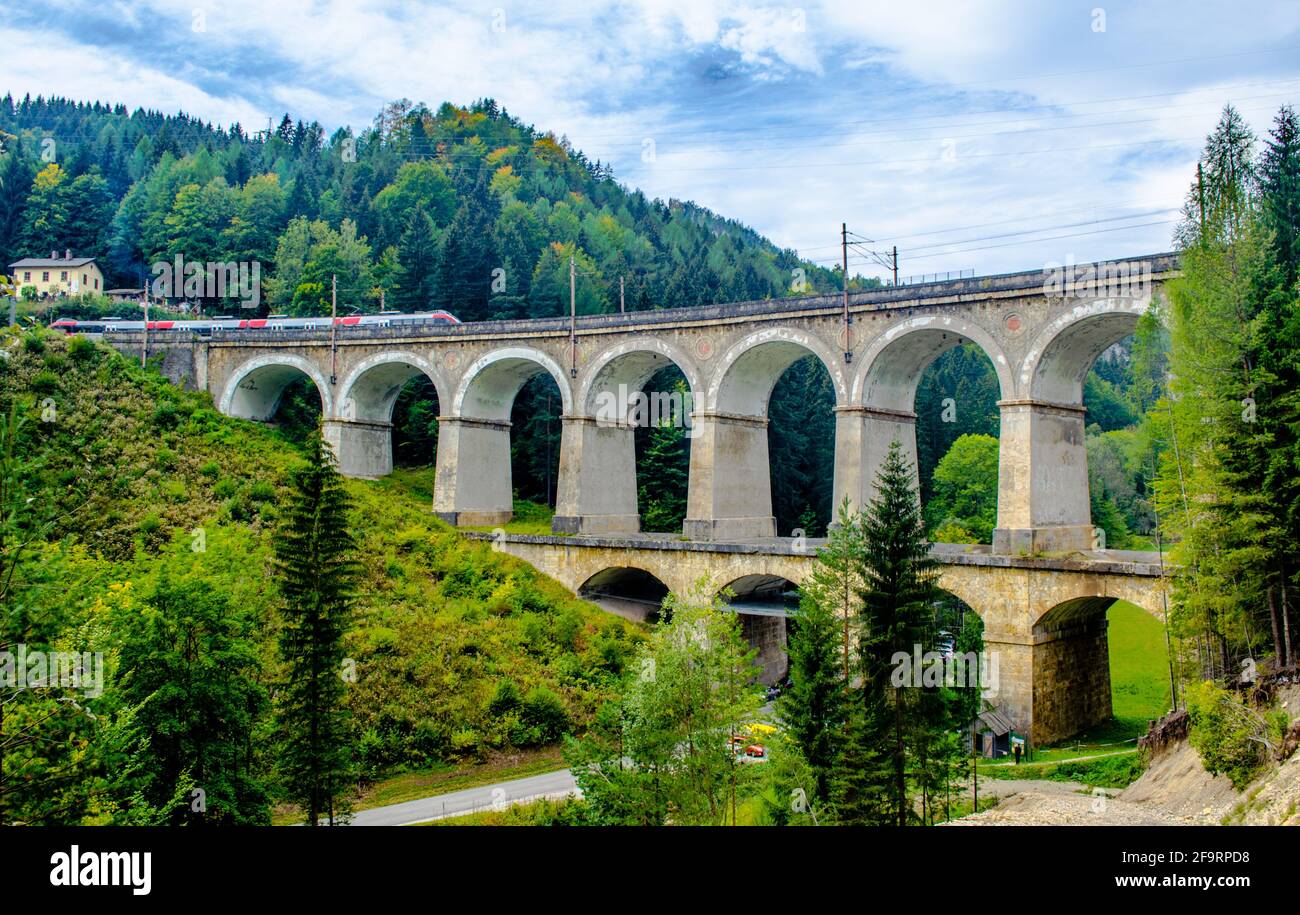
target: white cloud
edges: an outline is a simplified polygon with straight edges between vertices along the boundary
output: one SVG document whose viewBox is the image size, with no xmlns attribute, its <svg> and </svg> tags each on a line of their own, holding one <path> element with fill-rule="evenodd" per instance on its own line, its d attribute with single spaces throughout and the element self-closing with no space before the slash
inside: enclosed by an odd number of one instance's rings
<svg viewBox="0 0 1300 915">
<path fill-rule="evenodd" d="M 383 102 L 403 96 L 433 104 L 493 96 L 515 116 L 556 132 L 652 195 L 695 200 L 815 257 L 832 253 L 840 221 L 881 238 L 1019 218 L 1003 228 L 906 240 L 913 245 L 1180 204 L 1197 150 L 1225 101 L 1234 100 L 1261 131 L 1280 102 L 1300 96 L 1300 5 L 1262 2 L 1246 16 L 1229 6 L 1167 2 L 1107 6 L 1106 31 L 1093 31 L 1092 5 L 857 0 L 750 4 L 720 0 L 645 0 L 593 6 L 577 0 L 519 3 L 240 0 L 205 9 L 205 31 L 191 32 L 195 0 L 120 4 L 108 14 L 90 0 L 69 21 L 104 15 L 103 27 L 72 34 L 5 26 L 5 88 L 189 112 L 214 122 L 259 125 L 283 112 L 334 127 L 367 125 Z M 1168 227 L 1145 228 L 936 257 L 934 247 L 915 254 L 916 273 L 956 266 L 998 271 L 1040 262 L 1046 250 L 1074 243 L 1089 257 L 1166 247 Z M 657 161 L 642 162 L 643 139 L 655 140 Z"/>
</svg>

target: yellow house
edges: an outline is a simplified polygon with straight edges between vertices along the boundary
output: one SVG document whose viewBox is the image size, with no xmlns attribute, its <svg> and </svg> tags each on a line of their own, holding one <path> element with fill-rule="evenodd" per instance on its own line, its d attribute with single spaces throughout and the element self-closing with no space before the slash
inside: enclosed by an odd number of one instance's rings
<svg viewBox="0 0 1300 915">
<path fill-rule="evenodd" d="M 94 259 L 88 257 L 74 258 L 70 249 L 60 258 L 57 251 L 48 258 L 23 258 L 9 265 L 9 276 L 20 297 L 27 287 L 34 287 L 37 297 L 71 295 L 86 292 L 104 292 L 103 276 Z"/>
</svg>

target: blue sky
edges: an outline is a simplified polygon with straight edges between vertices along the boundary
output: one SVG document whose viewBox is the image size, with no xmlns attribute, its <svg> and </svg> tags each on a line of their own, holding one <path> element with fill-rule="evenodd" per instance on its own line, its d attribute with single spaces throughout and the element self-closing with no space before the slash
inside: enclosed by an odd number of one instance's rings
<svg viewBox="0 0 1300 915">
<path fill-rule="evenodd" d="M 542 3 L 265 2 L 118 2 L 0 3 L 0 88 L 18 94 L 51 94 L 176 111 L 255 129 L 285 113 L 333 127 L 369 125 L 383 102 L 403 97 L 432 104 L 490 96 L 528 123 L 566 135 L 592 158 L 610 162 L 618 179 L 658 197 L 695 200 L 817 260 L 836 261 L 840 222 L 884 248 L 898 244 L 903 275 L 966 269 L 987 273 L 1166 250 L 1201 144 L 1228 101 L 1262 134 L 1280 104 L 1300 102 L 1300 2 L 845 2 L 735 3 L 718 0 L 651 0 L 602 4 L 559 0 Z"/>
</svg>

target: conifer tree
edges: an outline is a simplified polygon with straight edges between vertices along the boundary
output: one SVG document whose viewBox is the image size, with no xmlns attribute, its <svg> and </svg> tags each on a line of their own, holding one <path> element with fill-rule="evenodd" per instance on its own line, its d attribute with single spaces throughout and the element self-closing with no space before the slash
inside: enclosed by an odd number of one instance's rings
<svg viewBox="0 0 1300 915">
<path fill-rule="evenodd" d="M 432 220 L 423 208 L 414 208 L 410 214 L 398 248 L 398 258 L 399 268 L 394 298 L 396 307 L 409 312 L 425 311 L 434 307 L 436 297 L 439 253 L 436 229 Z"/>
<path fill-rule="evenodd" d="M 920 690 L 905 682 L 900 684 L 893 675 L 898 656 L 911 657 L 918 645 L 922 653 L 933 649 L 933 607 L 941 595 L 936 583 L 937 563 L 929 555 L 912 465 L 904 459 L 900 444 L 895 440 L 877 477 L 877 495 L 872 501 L 863 528 L 865 546 L 862 566 L 860 658 L 864 707 L 869 725 L 884 726 L 879 735 L 887 749 L 891 778 L 890 802 L 895 823 L 906 826 L 910 810 L 907 787 L 909 716 L 918 707 Z"/>
<path fill-rule="evenodd" d="M 780 697 L 779 710 L 782 721 L 816 778 L 815 795 L 819 802 L 828 799 L 832 776 L 841 756 L 847 707 L 846 685 L 840 663 L 840 621 L 833 602 L 805 590 L 801 596 L 800 609 L 789 636 L 788 645 L 790 688 Z"/>
<path fill-rule="evenodd" d="M 281 767 L 287 795 L 301 805 L 309 825 L 316 825 L 322 815 L 327 815 L 332 826 L 338 814 L 346 812 L 339 803 L 348 782 L 350 759 L 343 700 L 346 688 L 343 638 L 351 623 L 353 590 L 356 576 L 355 543 L 348 529 L 349 502 L 332 453 L 319 433 L 310 441 L 307 466 L 293 472 L 290 492 L 274 542 L 279 588 L 283 604 L 284 622 L 279 641 L 287 677 L 282 687 L 279 712 L 285 738 Z"/>
</svg>

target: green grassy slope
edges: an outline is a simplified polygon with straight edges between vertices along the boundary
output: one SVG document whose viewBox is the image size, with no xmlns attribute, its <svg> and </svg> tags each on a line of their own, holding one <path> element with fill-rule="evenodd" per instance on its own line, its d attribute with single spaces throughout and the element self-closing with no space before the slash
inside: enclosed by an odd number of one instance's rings
<svg viewBox="0 0 1300 915">
<path fill-rule="evenodd" d="M 1128 602 L 1118 601 L 1108 611 L 1108 631 L 1113 709 L 1114 718 L 1128 731 L 1145 732 L 1148 722 L 1165 714 L 1170 706 L 1167 654 L 1162 623 L 1146 611 Z"/>
<path fill-rule="evenodd" d="M 29 418 L 19 448 L 38 499 L 56 519 L 57 557 L 32 576 L 31 599 L 56 610 L 62 632 L 81 630 L 95 607 L 145 594 L 161 572 L 208 581 L 234 604 L 255 611 L 262 637 L 263 677 L 272 685 L 279 673 L 273 640 L 278 622 L 269 541 L 289 470 L 301 459 L 295 447 L 272 429 L 218 415 L 206 395 L 183 391 L 107 349 L 57 335 L 22 335 L 0 332 L 0 410 L 15 404 Z M 495 751 L 551 743 L 565 727 L 580 727 L 610 691 L 641 632 L 579 600 L 525 564 L 458 535 L 430 514 L 426 479 L 413 472 L 380 482 L 348 481 L 363 576 L 357 599 L 357 624 L 347 643 L 358 673 L 349 696 L 362 769 L 371 775 L 490 755 Z M 539 720 L 533 709 L 554 709 L 556 698 L 564 714 Z"/>
</svg>

